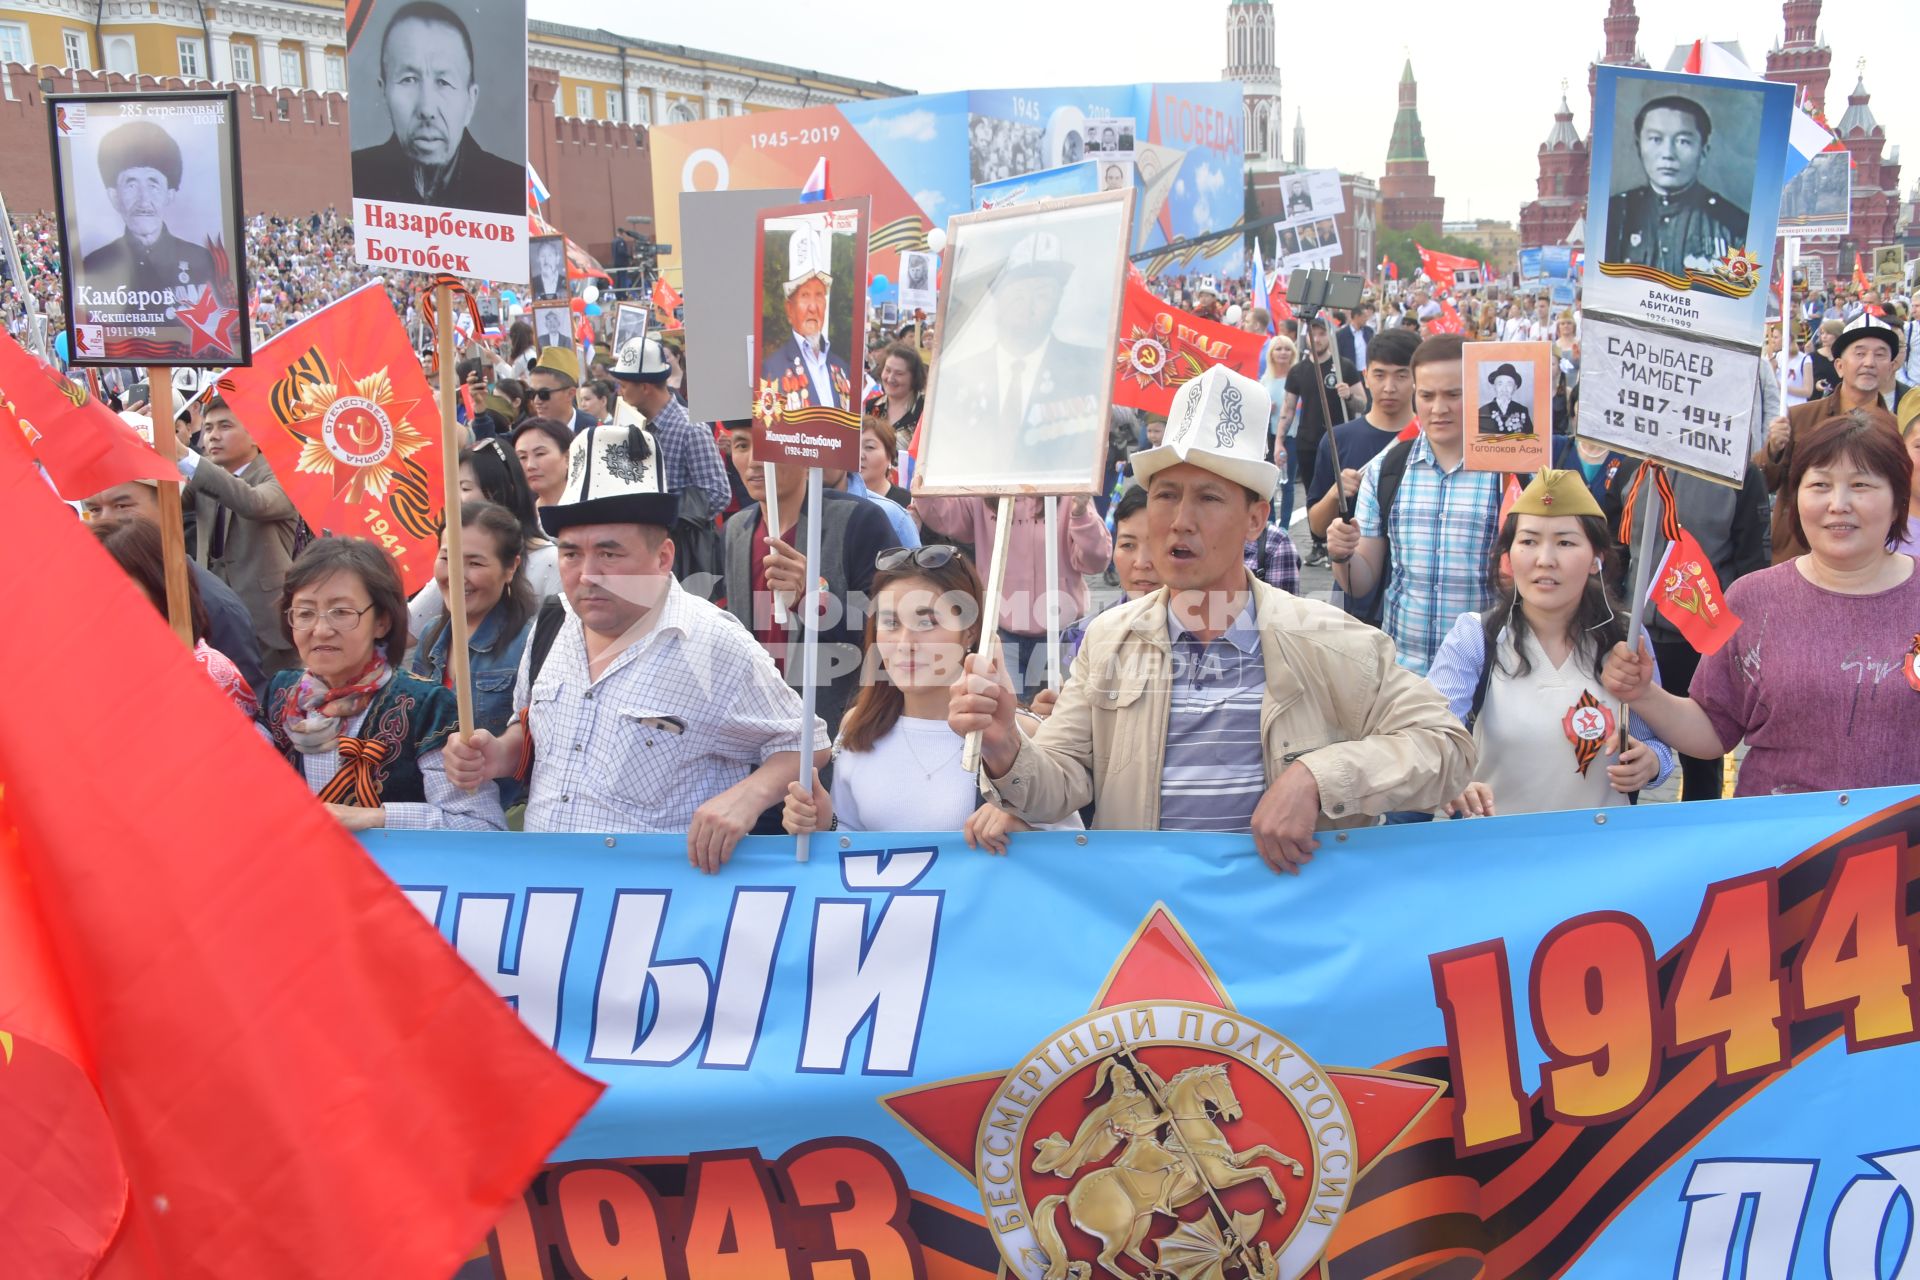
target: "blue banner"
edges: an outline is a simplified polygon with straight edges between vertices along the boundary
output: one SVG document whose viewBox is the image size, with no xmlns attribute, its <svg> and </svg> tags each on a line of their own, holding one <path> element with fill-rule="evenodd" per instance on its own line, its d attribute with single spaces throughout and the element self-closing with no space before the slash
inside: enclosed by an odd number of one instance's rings
<svg viewBox="0 0 1920 1280">
<path fill-rule="evenodd" d="M 555 1049 L 610 1087 L 461 1279 L 641 1276 L 1098 1277 L 1337 1279 L 1422 1274 L 1497 1277 L 1889 1277 L 1909 1252 L 1920 1195 L 1920 848 L 1920 789 L 1895 789 L 1453 822 L 1328 834 L 1299 877 L 1270 873 L 1244 838 L 1110 833 L 1016 835 L 1005 858 L 968 850 L 949 834 L 817 836 L 812 863 L 795 863 L 790 840 L 748 840 L 714 878 L 691 871 L 676 837 L 372 834 L 367 847 L 422 910 Z"/>
</svg>

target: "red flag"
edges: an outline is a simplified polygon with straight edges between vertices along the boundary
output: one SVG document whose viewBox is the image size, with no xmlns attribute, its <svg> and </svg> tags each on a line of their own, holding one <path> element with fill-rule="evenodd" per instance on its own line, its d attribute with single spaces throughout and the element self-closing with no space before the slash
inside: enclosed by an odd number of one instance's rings
<svg viewBox="0 0 1920 1280">
<path fill-rule="evenodd" d="M 1863 265 L 1863 257 L 1860 252 L 1856 252 L 1853 273 L 1853 284 L 1856 291 L 1863 293 L 1871 286 Z"/>
<path fill-rule="evenodd" d="M 1464 332 L 1464 323 L 1450 296 L 1436 296 L 1441 310 L 1441 314 L 1425 322 L 1425 329 L 1428 334 L 1458 334 Z"/>
<path fill-rule="evenodd" d="M 255 352 L 253 365 L 222 376 L 219 388 L 268 460 L 285 492 L 316 533 L 367 537 L 392 554 L 409 596 L 429 581 L 437 554 L 443 504 L 442 427 L 434 398 L 382 285 L 365 285 L 278 335 Z"/>
<path fill-rule="evenodd" d="M 1224 365 L 1248 377 L 1259 378 L 1259 355 L 1266 336 L 1210 321 L 1171 306 L 1135 280 L 1126 281 L 1120 336 L 1115 357 L 1116 377 L 1113 402 L 1163 415 L 1169 412 L 1174 394 L 1182 385 L 1214 365 Z"/>
<path fill-rule="evenodd" d="M 536 1040 L 330 816 L 213 685 L 146 599 L 35 476 L 23 447 L 0 431 L 0 539 L 35 552 L 0 559 L 0 593 L 34 627 L 0 627 L 0 659 L 12 684 L 0 731 L 0 833 L 0 1029 L 11 1033 L 11 1055 L 0 1044 L 0 1131 L 10 1135 L 0 1172 L 10 1275 L 78 1278 L 104 1250 L 103 1276 L 223 1279 L 452 1275 L 600 1091 Z M 165 729 L 165 752 L 135 761 L 100 728 L 135 707 Z M 214 770 L 174 767 L 182 761 L 219 762 Z"/>
<path fill-rule="evenodd" d="M 1680 632 L 1699 654 L 1714 654 L 1741 625 L 1742 620 L 1730 610 L 1710 562 L 1693 535 L 1682 527 L 1653 575 L 1652 599 L 1659 613 Z"/>
<path fill-rule="evenodd" d="M 1289 302 L 1287 294 L 1287 276 L 1285 272 L 1275 271 L 1268 293 L 1269 314 L 1274 323 L 1295 318 L 1295 313 Z"/>
<path fill-rule="evenodd" d="M 676 310 L 683 305 L 683 299 L 679 292 L 663 277 L 656 281 L 652 293 L 652 303 L 661 314 L 664 321 L 673 321 Z"/>
<path fill-rule="evenodd" d="M 10 338 L 0 334 L 0 432 L 17 432 L 48 472 L 62 497 L 75 502 L 114 486 L 136 480 L 180 480 L 178 469 L 145 443 L 134 430 L 81 385 L 68 380 Z"/>
</svg>

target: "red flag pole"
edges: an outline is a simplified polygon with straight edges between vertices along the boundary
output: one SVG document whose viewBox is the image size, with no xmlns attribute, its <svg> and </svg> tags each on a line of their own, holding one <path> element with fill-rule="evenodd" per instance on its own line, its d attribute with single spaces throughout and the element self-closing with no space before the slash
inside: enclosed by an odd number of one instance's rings
<svg viewBox="0 0 1920 1280">
<path fill-rule="evenodd" d="M 185 546 L 181 481 L 178 474 L 157 484 L 168 620 L 175 633 L 190 649 L 194 643 L 188 581 L 187 551 Z M 153 417 L 153 445 L 163 458 L 176 463 L 179 457 L 179 442 L 175 427 L 174 392 L 170 367 L 150 367 L 147 371 L 150 392 L 149 410 Z"/>
<path fill-rule="evenodd" d="M 473 733 L 474 725 L 468 649 L 469 631 L 464 600 L 464 566 L 460 494 L 459 448 L 460 431 L 456 416 L 452 287 L 443 283 L 434 288 L 437 325 L 437 366 L 440 410 L 443 428 L 442 452 L 444 492 L 443 507 L 449 580 L 444 594 L 449 620 L 449 675 L 456 698 L 459 730 L 463 743 Z"/>
</svg>

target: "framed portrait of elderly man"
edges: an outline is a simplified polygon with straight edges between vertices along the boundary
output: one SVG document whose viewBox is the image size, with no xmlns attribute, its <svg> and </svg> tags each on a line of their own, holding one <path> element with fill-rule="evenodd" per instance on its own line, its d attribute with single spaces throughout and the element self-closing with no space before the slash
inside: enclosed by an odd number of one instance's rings
<svg viewBox="0 0 1920 1280">
<path fill-rule="evenodd" d="M 1087 494 L 1101 490 L 1131 211 L 1130 193 L 1120 190 L 956 216 L 949 222 L 938 330 L 942 338 L 924 409 L 919 488 L 930 495 Z"/>
<path fill-rule="evenodd" d="M 616 355 L 634 341 L 644 339 L 649 327 L 649 308 L 643 305 L 630 303 L 618 303 L 616 310 L 612 348 Z"/>
<path fill-rule="evenodd" d="M 526 0 L 347 0 L 345 11 L 352 185 L 357 260 L 371 266 L 526 283 L 531 265 L 527 232 Z"/>
<path fill-rule="evenodd" d="M 531 247 L 529 292 L 534 303 L 566 301 L 569 295 L 565 236 L 560 235 L 533 236 L 530 241 Z"/>
<path fill-rule="evenodd" d="M 1740 343 L 1760 344 L 1770 285 L 1793 100 L 1792 85 L 1602 66 L 1596 84 L 1586 256 L 1582 282 L 1586 309 Z"/>
<path fill-rule="evenodd" d="M 754 350 L 753 415 L 762 428 L 755 433 L 754 459 L 856 471 L 859 464 L 869 199 L 864 197 L 775 207 L 759 212 L 756 233 L 758 310 Z"/>
<path fill-rule="evenodd" d="M 250 337 L 244 315 L 247 292 L 234 95 L 233 91 L 156 95 L 48 96 L 69 362 L 81 366 L 177 365 L 232 367 L 251 363 Z"/>
<path fill-rule="evenodd" d="M 1463 346 L 1462 386 L 1474 409 L 1473 429 L 1465 433 L 1464 467 L 1469 470 L 1516 473 L 1537 471 L 1551 462 L 1551 344 L 1547 342 L 1469 342 Z"/>
</svg>

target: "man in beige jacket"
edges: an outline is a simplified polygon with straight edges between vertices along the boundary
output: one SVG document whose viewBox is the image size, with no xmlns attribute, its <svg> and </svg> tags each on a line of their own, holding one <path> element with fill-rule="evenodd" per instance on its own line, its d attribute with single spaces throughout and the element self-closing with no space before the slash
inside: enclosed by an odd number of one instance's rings
<svg viewBox="0 0 1920 1280">
<path fill-rule="evenodd" d="M 1014 724 L 1014 696 L 998 669 L 971 657 L 950 698 L 949 726 L 958 733 L 982 733 L 983 790 L 1006 810 L 1030 823 L 1054 822 L 1091 801 L 1099 829 L 1246 831 L 1272 868 L 1296 873 L 1317 847 L 1315 828 L 1366 826 L 1388 811 L 1436 808 L 1464 787 L 1476 762 L 1472 740 L 1431 684 L 1398 666 L 1388 637 L 1332 608 L 1267 587 L 1246 573 L 1241 551 L 1266 523 L 1278 471 L 1263 455 L 1270 401 L 1259 384 L 1218 366 L 1184 387 L 1173 404 L 1163 445 L 1133 456 L 1135 474 L 1148 489 L 1149 546 L 1163 589 L 1100 615 L 1091 625 L 1052 715 L 1031 738 Z"/>
</svg>

